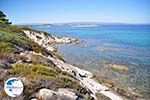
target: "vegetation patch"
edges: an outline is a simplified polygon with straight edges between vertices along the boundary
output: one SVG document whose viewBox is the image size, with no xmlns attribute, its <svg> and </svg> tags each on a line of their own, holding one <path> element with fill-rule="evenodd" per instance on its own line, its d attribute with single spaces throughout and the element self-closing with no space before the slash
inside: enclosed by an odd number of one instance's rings
<svg viewBox="0 0 150 100">
<path fill-rule="evenodd" d="M 66 73 L 60 70 L 57 69 L 59 68 L 54 67 L 50 67 L 41 65 L 37 65 L 21 64 L 18 64 L 14 65 L 12 69 L 8 72 L 13 75 L 18 75 L 24 77 L 39 78 L 50 80 L 53 80 L 55 82 L 56 86 L 63 88 L 76 88 L 74 89 L 79 90 L 81 87 L 79 83 L 72 77 Z"/>
<path fill-rule="evenodd" d="M 5 53 L 9 54 L 15 50 L 12 48 L 12 44 L 3 42 L 0 42 L 0 53 Z"/>
<path fill-rule="evenodd" d="M 55 53 L 55 56 L 59 59 L 63 61 L 65 61 L 61 55 L 57 53 Z"/>
<path fill-rule="evenodd" d="M 46 76 L 44 77 L 51 76 L 55 76 L 59 74 L 53 69 L 52 68 L 41 65 L 36 65 L 22 64 L 16 64 L 12 69 L 10 72 L 13 74 L 18 74 L 22 76 L 29 76 L 34 78 L 41 77 Z"/>
<path fill-rule="evenodd" d="M 4 25 L 3 27 L 0 27 L 0 44 L 3 48 L 5 42 L 7 45 L 8 43 L 10 44 L 6 46 L 8 47 L 8 46 L 12 48 L 13 48 L 13 45 L 17 45 L 18 46 L 25 49 L 30 50 L 32 50 L 37 53 L 42 53 L 42 54 L 47 56 L 48 54 L 49 53 L 45 50 L 46 49 L 42 47 L 36 43 L 31 40 L 27 37 L 26 36 L 23 32 L 22 30 L 24 29 L 17 26 Z M 10 51 L 11 50 L 7 51 L 10 52 Z M 11 43 L 12 45 L 10 45 Z"/>
<path fill-rule="evenodd" d="M 15 34 L 12 32 L 10 32 L 4 31 L 0 29 L 0 42 L 7 42 L 18 45 L 18 46 L 23 45 L 30 45 L 31 41 L 31 40 L 28 39 L 28 38 L 18 34 L 17 33 Z"/>
</svg>

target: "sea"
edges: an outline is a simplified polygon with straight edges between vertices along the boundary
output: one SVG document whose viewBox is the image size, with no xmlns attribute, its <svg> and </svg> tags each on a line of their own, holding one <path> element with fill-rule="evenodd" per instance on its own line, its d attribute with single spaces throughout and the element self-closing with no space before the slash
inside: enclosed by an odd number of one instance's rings
<svg viewBox="0 0 150 100">
<path fill-rule="evenodd" d="M 57 45 L 54 47 L 56 47 L 58 51 L 68 63 L 75 65 L 80 68 L 88 70 L 92 72 L 101 78 L 105 78 L 112 81 L 113 82 L 119 86 L 126 90 L 136 91 L 142 95 L 148 97 L 150 93 L 150 25 L 121 25 L 111 25 L 107 24 L 109 25 L 103 25 L 84 27 L 62 26 L 64 25 L 52 26 L 49 27 L 45 26 L 33 25 L 32 28 L 35 29 L 45 31 L 56 36 L 66 36 L 78 39 L 80 40 L 80 44 L 65 44 Z M 101 63 L 99 62 L 106 62 L 110 64 L 115 64 L 127 66 L 129 69 L 129 73 L 122 73 L 105 66 Z"/>
</svg>

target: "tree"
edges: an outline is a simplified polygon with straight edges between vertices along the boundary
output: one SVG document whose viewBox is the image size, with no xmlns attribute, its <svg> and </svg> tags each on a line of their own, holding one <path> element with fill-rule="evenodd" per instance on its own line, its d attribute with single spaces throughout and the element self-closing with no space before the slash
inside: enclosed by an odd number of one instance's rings
<svg viewBox="0 0 150 100">
<path fill-rule="evenodd" d="M 11 21 L 10 23 L 8 19 L 7 19 L 5 14 L 1 11 L 0 12 L 0 24 L 5 24 L 10 25 L 11 23 Z"/>
</svg>

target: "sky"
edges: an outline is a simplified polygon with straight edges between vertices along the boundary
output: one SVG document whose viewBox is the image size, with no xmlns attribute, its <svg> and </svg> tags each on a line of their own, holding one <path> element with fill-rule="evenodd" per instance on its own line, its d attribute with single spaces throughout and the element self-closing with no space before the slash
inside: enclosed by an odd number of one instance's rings
<svg viewBox="0 0 150 100">
<path fill-rule="evenodd" d="M 144 24 L 146 23 L 150 24 L 150 0 L 0 0 L 0 10 L 4 12 L 13 24 L 37 23 L 57 23 L 78 22 L 103 22 L 128 23 L 135 23 L 133 24 L 140 23 Z"/>
</svg>

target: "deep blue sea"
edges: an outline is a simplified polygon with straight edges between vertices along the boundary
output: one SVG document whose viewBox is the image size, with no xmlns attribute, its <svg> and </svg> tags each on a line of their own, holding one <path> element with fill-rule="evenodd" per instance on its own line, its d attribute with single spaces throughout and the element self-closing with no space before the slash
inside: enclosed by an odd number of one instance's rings
<svg viewBox="0 0 150 100">
<path fill-rule="evenodd" d="M 140 91 L 145 94 L 150 94 L 150 25 L 99 25 L 101 26 L 93 27 L 74 27 L 54 26 L 50 27 L 42 26 L 32 26 L 32 28 L 48 32 L 54 35 L 59 36 L 67 36 L 79 39 L 82 43 L 78 44 L 57 45 L 58 51 L 64 58 L 66 61 L 79 67 L 84 69 L 89 70 L 103 78 L 103 77 L 109 79 L 117 84 L 122 87 L 129 90 L 133 89 L 136 91 Z M 125 65 L 130 68 L 130 73 L 128 74 L 117 72 L 111 69 L 100 64 L 100 60 L 104 60 L 109 63 L 116 64 Z"/>
</svg>

